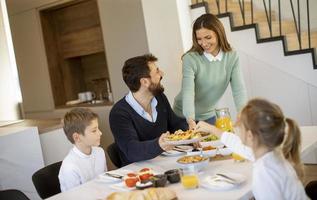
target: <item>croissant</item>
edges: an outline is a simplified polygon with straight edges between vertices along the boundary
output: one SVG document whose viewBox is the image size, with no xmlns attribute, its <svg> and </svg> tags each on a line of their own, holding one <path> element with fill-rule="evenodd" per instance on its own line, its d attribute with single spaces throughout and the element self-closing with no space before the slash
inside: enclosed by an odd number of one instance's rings
<svg viewBox="0 0 317 200">
<path fill-rule="evenodd" d="M 136 191 L 126 192 L 115 192 L 109 195 L 106 200 L 177 200 L 177 198 L 176 194 L 173 190 L 166 188 L 148 188 L 148 189 Z"/>
</svg>

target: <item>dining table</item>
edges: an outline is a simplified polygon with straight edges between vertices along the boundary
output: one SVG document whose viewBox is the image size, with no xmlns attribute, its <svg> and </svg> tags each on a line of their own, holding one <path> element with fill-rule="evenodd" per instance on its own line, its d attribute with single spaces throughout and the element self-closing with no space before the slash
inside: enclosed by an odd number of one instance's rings
<svg viewBox="0 0 317 200">
<path fill-rule="evenodd" d="M 183 200 L 188 200 L 197 199 L 201 200 L 208 199 L 221 199 L 225 200 L 240 199 L 248 199 L 252 198 L 252 168 L 253 163 L 249 161 L 238 162 L 229 157 L 225 157 L 228 159 L 210 159 L 207 166 L 198 172 L 199 181 L 201 182 L 205 177 L 214 175 L 218 173 L 229 174 L 238 174 L 244 177 L 243 181 L 233 187 L 220 189 L 205 187 L 201 185 L 199 187 L 192 189 L 185 189 L 181 183 L 175 183 L 173 184 L 167 183 L 166 187 L 172 190 L 176 193 L 178 199 Z M 107 196 L 114 192 L 129 191 L 131 190 L 124 187 L 113 187 L 120 185 L 121 180 L 113 182 L 104 181 L 103 182 L 99 175 L 98 177 L 79 186 L 62 193 L 53 196 L 47 199 L 50 200 L 66 200 L 70 199 L 83 200 L 105 200 Z M 176 156 L 161 155 L 152 159 L 133 163 L 116 170 L 112 172 L 115 173 L 119 170 L 123 170 L 137 172 L 143 168 L 151 168 L 156 173 L 161 174 L 168 170 L 179 168 L 177 161 L 180 157 L 184 156 L 184 153 Z M 307 155 L 311 153 L 316 153 L 317 145 L 317 126 L 307 126 L 305 127 L 301 127 L 302 140 L 301 153 Z"/>
</svg>

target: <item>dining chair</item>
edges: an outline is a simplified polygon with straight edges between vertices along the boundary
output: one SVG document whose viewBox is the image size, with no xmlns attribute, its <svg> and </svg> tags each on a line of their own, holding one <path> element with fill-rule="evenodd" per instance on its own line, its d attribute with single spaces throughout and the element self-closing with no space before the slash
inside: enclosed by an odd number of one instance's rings
<svg viewBox="0 0 317 200">
<path fill-rule="evenodd" d="M 37 191 L 37 192 L 42 199 L 45 199 L 61 192 L 60 187 L 58 176 L 62 161 L 60 161 L 47 166 L 39 170 L 33 174 L 32 179 L 34 185 Z"/>
<path fill-rule="evenodd" d="M 11 189 L 7 190 L 1 190 L 0 193 L 0 200 L 30 200 L 24 193 L 18 190 L 14 189 Z"/>
<path fill-rule="evenodd" d="M 313 199 L 317 199 L 317 180 L 315 180 L 310 182 L 306 185 L 305 189 L 306 193 L 310 199 L 311 198 L 313 200 Z"/>
<path fill-rule="evenodd" d="M 118 168 L 122 167 L 122 164 L 119 153 L 119 147 L 115 144 L 117 143 L 114 143 L 110 144 L 107 148 L 107 152 L 110 158 L 110 159 L 114 165 Z"/>
</svg>

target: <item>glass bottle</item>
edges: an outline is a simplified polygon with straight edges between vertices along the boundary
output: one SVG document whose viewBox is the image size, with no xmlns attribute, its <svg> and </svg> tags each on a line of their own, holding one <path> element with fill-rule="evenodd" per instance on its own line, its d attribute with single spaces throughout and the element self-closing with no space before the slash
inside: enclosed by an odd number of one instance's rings
<svg viewBox="0 0 317 200">
<path fill-rule="evenodd" d="M 219 108 L 221 109 L 216 109 L 216 121 L 215 126 L 220 129 L 224 131 L 231 132 L 233 132 L 233 126 L 232 121 L 230 115 L 229 108 Z"/>
</svg>

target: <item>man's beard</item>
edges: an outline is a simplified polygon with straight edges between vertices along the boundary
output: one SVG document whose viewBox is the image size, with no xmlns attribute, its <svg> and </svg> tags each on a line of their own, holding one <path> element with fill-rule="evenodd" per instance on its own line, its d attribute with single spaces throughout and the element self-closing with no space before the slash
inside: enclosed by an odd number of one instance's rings
<svg viewBox="0 0 317 200">
<path fill-rule="evenodd" d="M 151 95 L 156 96 L 161 94 L 164 92 L 164 88 L 161 84 L 160 81 L 158 84 L 154 84 L 152 81 L 150 86 L 149 89 L 149 91 L 153 94 Z"/>
</svg>

